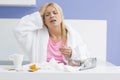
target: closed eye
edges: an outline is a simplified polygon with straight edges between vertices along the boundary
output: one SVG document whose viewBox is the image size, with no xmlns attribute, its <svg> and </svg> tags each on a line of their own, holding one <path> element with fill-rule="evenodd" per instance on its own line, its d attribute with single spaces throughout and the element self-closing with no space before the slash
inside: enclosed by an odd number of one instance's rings
<svg viewBox="0 0 120 80">
<path fill-rule="evenodd" d="M 54 14 L 58 14 L 58 12 L 57 11 L 53 11 Z"/>
</svg>

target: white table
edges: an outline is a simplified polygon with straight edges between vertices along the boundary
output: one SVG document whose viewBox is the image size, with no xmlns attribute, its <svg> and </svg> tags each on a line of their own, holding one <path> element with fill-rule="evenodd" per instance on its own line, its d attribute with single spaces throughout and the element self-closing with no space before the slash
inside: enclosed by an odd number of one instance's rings
<svg viewBox="0 0 120 80">
<path fill-rule="evenodd" d="M 53 72 L 55 71 L 51 72 L 40 71 L 38 72 L 32 72 L 22 71 L 18 72 L 14 71 L 9 71 L 6 69 L 4 69 L 10 65 L 1 65 L 0 68 L 0 80 L 120 80 L 120 68 L 115 66 L 97 66 L 97 67 L 93 69 L 85 70 L 77 72 Z"/>
</svg>

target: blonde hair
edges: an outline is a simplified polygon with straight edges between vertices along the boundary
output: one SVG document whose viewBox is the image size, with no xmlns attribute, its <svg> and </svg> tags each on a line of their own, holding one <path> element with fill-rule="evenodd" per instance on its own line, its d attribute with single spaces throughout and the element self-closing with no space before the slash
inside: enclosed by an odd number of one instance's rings
<svg viewBox="0 0 120 80">
<path fill-rule="evenodd" d="M 63 13 L 61 8 L 58 4 L 51 2 L 53 3 L 47 3 L 42 6 L 41 6 L 40 10 L 39 10 L 43 20 L 43 25 L 47 27 L 47 25 L 45 23 L 45 12 L 48 6 L 52 6 L 55 7 L 58 12 L 60 12 L 62 21 L 61 24 L 61 33 L 62 41 L 66 41 L 67 39 L 67 31 L 65 27 L 64 20 L 64 18 Z"/>
</svg>

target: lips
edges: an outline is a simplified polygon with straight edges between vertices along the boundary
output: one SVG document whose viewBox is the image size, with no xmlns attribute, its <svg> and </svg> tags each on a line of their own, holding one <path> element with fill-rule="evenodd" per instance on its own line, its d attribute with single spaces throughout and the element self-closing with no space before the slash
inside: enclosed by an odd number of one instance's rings
<svg viewBox="0 0 120 80">
<path fill-rule="evenodd" d="M 49 22 L 53 23 L 51 22 L 56 22 L 56 20 L 54 19 Z"/>
</svg>

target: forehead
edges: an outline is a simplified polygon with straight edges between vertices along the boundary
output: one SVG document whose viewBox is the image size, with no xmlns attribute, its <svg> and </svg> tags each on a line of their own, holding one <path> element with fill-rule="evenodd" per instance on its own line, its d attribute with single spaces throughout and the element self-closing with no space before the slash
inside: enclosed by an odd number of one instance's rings
<svg viewBox="0 0 120 80">
<path fill-rule="evenodd" d="M 55 11 L 57 11 L 57 9 L 53 6 L 48 6 L 46 9 L 45 13 Z"/>
</svg>

